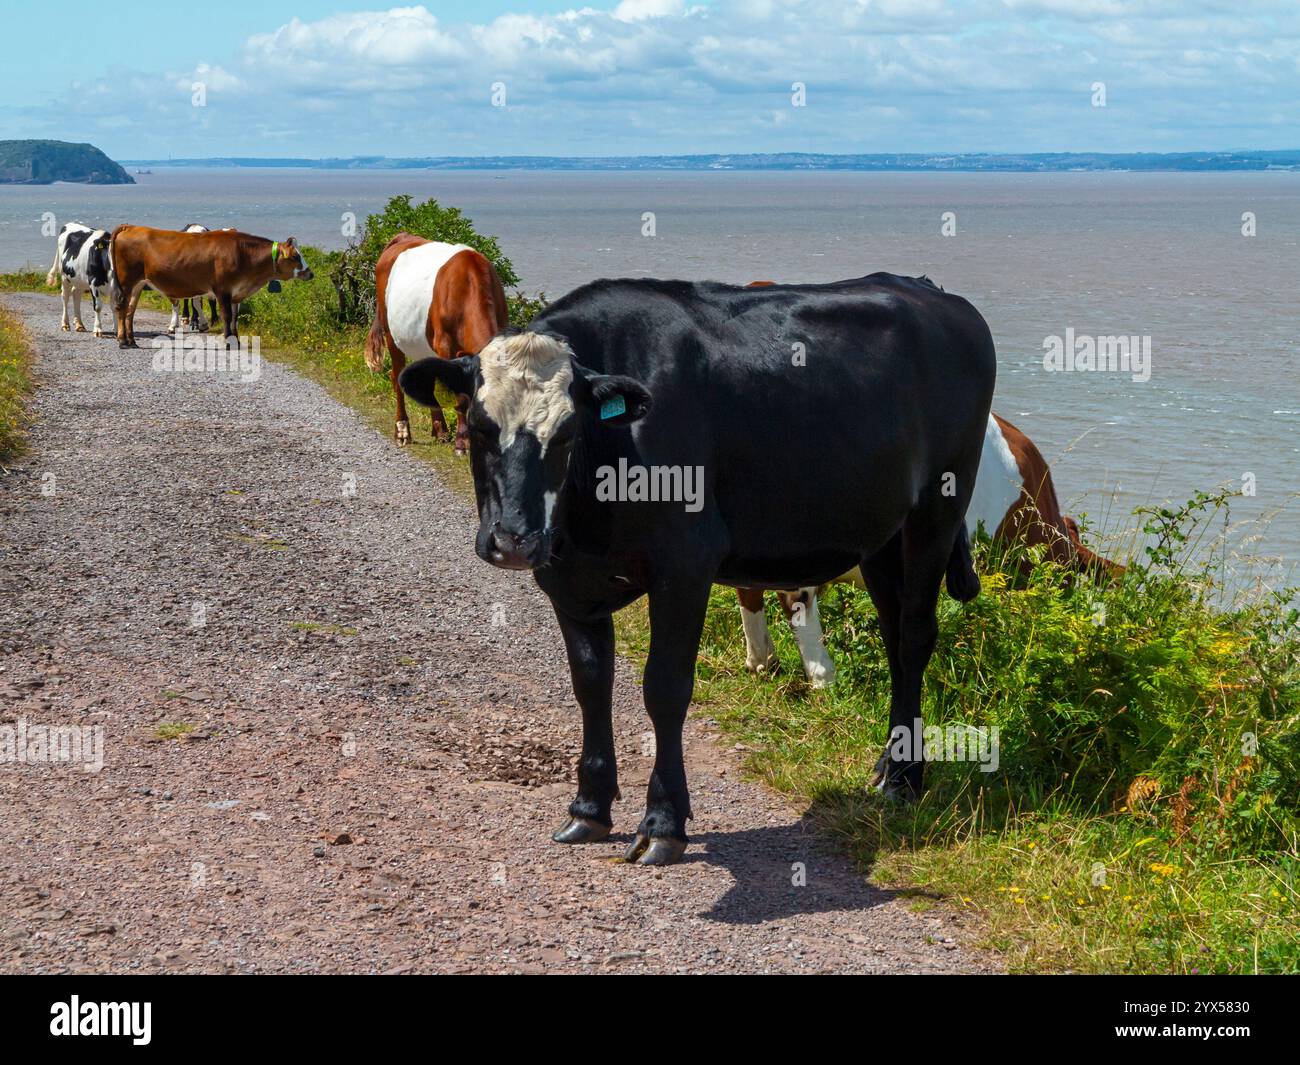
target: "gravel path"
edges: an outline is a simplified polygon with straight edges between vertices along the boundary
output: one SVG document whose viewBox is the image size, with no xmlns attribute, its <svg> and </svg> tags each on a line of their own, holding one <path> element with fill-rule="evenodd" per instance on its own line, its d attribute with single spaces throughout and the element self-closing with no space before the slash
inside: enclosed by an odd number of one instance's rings
<svg viewBox="0 0 1300 1065">
<path fill-rule="evenodd" d="M 961 917 L 940 909 L 914 914 L 907 900 L 869 886 L 823 844 L 784 799 L 740 778 L 737 756 L 697 714 L 686 731 L 696 821 L 686 862 L 658 871 L 615 863 L 642 811 L 649 731 L 632 669 L 620 663 L 614 707 L 624 796 L 609 843 L 571 849 L 548 842 L 572 795 L 580 723 L 550 606 L 528 578 L 493 570 L 473 557 L 471 510 L 417 463 L 310 382 L 273 363 L 251 384 L 232 374 L 153 372 L 149 338 L 163 318 L 141 314 L 141 349 L 122 353 L 111 340 L 58 332 L 58 301 L 43 295 L 7 295 L 3 302 L 25 316 L 37 350 L 32 451 L 0 479 L 0 730 L 41 725 L 101 726 L 105 767 L 97 774 L 66 765 L 0 764 L 0 969 L 11 971 L 544 971 L 909 972 L 997 970 L 997 959 L 972 949 Z M 806 863 L 807 886 L 792 886 L 794 862 Z"/>
</svg>

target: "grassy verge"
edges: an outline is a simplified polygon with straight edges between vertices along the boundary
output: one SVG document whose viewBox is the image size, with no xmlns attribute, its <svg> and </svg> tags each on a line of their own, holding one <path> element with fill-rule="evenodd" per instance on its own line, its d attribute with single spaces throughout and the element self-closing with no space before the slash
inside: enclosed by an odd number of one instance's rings
<svg viewBox="0 0 1300 1065">
<path fill-rule="evenodd" d="M 11 292 L 44 291 L 54 292 L 58 291 L 45 285 L 46 272 L 31 268 L 26 268 L 22 270 L 5 273 L 0 273 L 0 292 Z"/>
<path fill-rule="evenodd" d="M 26 401 L 31 388 L 31 366 L 29 341 L 18 316 L 0 306 L 0 464 L 16 456 L 23 448 L 27 420 Z"/>
</svg>

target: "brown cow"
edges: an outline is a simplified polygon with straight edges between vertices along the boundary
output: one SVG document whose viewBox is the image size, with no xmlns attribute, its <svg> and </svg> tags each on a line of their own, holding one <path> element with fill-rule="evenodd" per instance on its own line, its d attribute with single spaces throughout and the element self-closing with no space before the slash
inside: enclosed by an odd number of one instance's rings
<svg viewBox="0 0 1300 1065">
<path fill-rule="evenodd" d="M 376 265 L 376 314 L 363 351 L 368 368 L 382 373 L 385 346 L 391 359 L 390 375 L 396 403 L 394 436 L 399 444 L 409 444 L 411 437 L 403 393 L 397 380 L 407 361 L 434 355 L 448 359 L 467 354 L 477 354 L 509 321 L 504 289 L 489 259 L 470 247 L 430 241 L 408 233 L 399 233 L 383 248 Z M 465 397 L 457 396 L 456 455 L 468 453 L 468 433 L 465 421 Z M 430 407 L 435 439 L 445 440 L 449 432 L 440 406 Z"/>
<path fill-rule="evenodd" d="M 224 338 L 237 337 L 235 310 L 238 304 L 271 281 L 310 280 L 313 276 L 293 237 L 280 242 L 228 229 L 217 232 L 187 233 L 126 224 L 116 228 L 112 238 L 113 290 L 119 347 L 136 347 L 132 323 L 140 294 L 146 283 L 172 300 L 214 295 L 222 316 Z"/>
</svg>

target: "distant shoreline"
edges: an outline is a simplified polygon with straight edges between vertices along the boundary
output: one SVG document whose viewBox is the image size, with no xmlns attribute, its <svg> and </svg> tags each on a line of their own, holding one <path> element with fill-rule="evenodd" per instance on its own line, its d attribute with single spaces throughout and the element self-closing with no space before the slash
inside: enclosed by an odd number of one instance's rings
<svg viewBox="0 0 1300 1065">
<path fill-rule="evenodd" d="M 216 157 L 197 159 L 123 159 L 123 165 L 134 167 L 351 170 L 393 171 L 398 170 L 602 171 L 606 172 L 669 171 L 785 171 L 1040 173 L 1096 172 L 1235 172 L 1300 171 L 1300 149 L 1267 151 L 1154 153 L 825 154 L 797 153 L 563 157 L 541 156 L 442 157 L 393 158 L 378 156 L 315 159 L 297 158 Z"/>
</svg>

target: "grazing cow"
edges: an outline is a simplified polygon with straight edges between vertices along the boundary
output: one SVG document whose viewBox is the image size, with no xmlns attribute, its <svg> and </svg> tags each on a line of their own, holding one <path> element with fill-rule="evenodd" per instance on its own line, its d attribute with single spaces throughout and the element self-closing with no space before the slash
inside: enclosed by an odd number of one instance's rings
<svg viewBox="0 0 1300 1065">
<path fill-rule="evenodd" d="M 1062 515 L 1048 465 L 1035 444 L 1012 424 L 991 413 L 984 437 L 974 494 L 964 520 L 970 538 L 981 527 L 996 541 L 1042 547 L 1050 560 L 1100 581 L 1118 578 L 1125 567 L 1094 554 L 1082 544 L 1075 519 Z M 806 676 L 813 688 L 823 688 L 833 683 L 836 668 L 824 645 L 814 586 L 794 592 L 778 592 L 781 607 L 794 632 Z M 779 662 L 766 622 L 761 588 L 737 589 L 746 644 L 746 667 L 753 672 L 774 671 Z M 861 576 L 854 570 L 847 578 L 860 584 Z"/>
<path fill-rule="evenodd" d="M 526 333 L 498 336 L 476 357 L 424 359 L 405 368 L 400 385 L 418 403 L 435 403 L 435 382 L 470 399 L 467 418 L 479 520 L 475 553 L 501 569 L 529 569 L 555 608 L 584 722 L 577 794 L 556 842 L 583 843 L 607 838 L 618 788 L 611 718 L 615 650 L 611 613 L 647 594 L 651 636 L 642 690 L 657 742 L 645 812 L 626 860 L 661 865 L 682 857 L 690 809 L 681 732 L 692 694 L 698 645 L 713 584 L 792 590 L 817 585 L 860 564 L 880 617 L 891 666 L 891 743 L 875 768 L 882 791 L 902 797 L 920 793 L 924 766 L 920 725 L 922 677 L 937 637 L 936 602 L 941 582 L 961 601 L 979 594 L 964 519 L 974 486 L 995 381 L 995 351 L 987 324 L 970 304 L 926 281 L 880 273 L 847 282 L 749 289 L 716 283 L 645 280 L 596 281 L 572 292 L 536 316 Z M 754 430 L 794 417 L 801 430 L 775 441 Z"/>
<path fill-rule="evenodd" d="M 141 291 L 146 283 L 172 300 L 213 294 L 218 302 L 226 340 L 236 336 L 235 307 L 269 282 L 296 279 L 310 280 L 313 275 L 292 237 L 280 242 L 231 230 L 201 233 L 186 233 L 125 224 L 114 230 L 112 242 L 113 288 L 119 346 L 136 347 L 132 323 Z"/>
<path fill-rule="evenodd" d="M 80 314 L 82 293 L 89 291 L 94 315 L 93 336 L 103 337 L 100 315 L 105 290 L 111 286 L 110 233 L 106 230 L 92 228 L 77 222 L 69 222 L 63 226 L 57 239 L 54 261 L 45 283 L 53 287 L 58 280 L 61 288 L 62 308 L 61 330 L 70 331 L 69 302 L 71 297 L 76 332 L 86 331 Z"/>
<path fill-rule="evenodd" d="M 207 296 L 208 304 L 208 316 L 204 316 L 201 299 L 186 298 L 181 300 L 171 300 L 172 316 L 167 330 L 169 334 L 175 333 L 183 319 L 188 330 L 206 332 L 209 328 L 210 323 L 215 323 L 218 317 L 218 311 L 215 298 L 209 292 Z M 212 230 L 198 223 L 186 224 L 180 232 L 187 233 L 206 233 Z M 234 314 L 237 321 L 238 306 L 234 306 Z"/>
<path fill-rule="evenodd" d="M 410 443 L 411 434 L 399 377 L 408 360 L 435 355 L 447 359 L 479 352 L 507 323 L 508 311 L 504 289 L 489 259 L 466 245 L 435 242 L 407 233 L 399 233 L 383 248 L 376 265 L 376 314 L 364 348 L 365 361 L 372 372 L 382 372 L 385 346 L 390 356 L 390 375 L 396 403 L 394 436 L 398 444 Z M 463 397 L 457 396 L 456 455 L 466 454 L 468 447 Z M 442 410 L 436 403 L 431 409 L 434 437 L 445 441 L 448 431 Z"/>
</svg>

